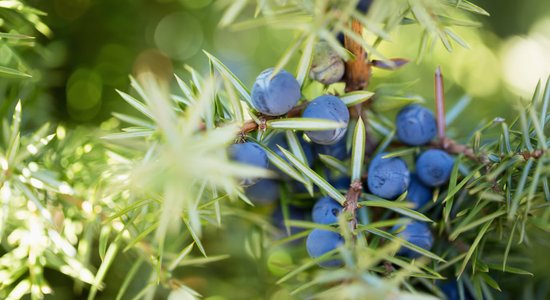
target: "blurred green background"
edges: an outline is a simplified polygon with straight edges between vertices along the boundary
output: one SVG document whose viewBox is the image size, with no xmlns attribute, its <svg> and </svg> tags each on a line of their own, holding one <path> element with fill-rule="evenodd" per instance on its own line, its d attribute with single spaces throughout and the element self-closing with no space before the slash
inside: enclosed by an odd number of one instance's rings
<svg viewBox="0 0 550 300">
<path fill-rule="evenodd" d="M 49 100 L 40 92 L 40 99 L 36 99 L 37 115 L 33 120 L 39 122 L 50 117 L 69 124 L 96 124 L 109 118 L 112 111 L 127 111 L 127 107 L 116 93 L 115 89 L 128 90 L 128 74 L 141 67 L 148 66 L 163 76 L 170 77 L 173 72 L 180 73 L 186 63 L 202 71 L 207 67 L 207 61 L 201 50 L 205 49 L 217 56 L 249 86 L 260 71 L 275 64 L 278 58 L 292 39 L 293 32 L 256 29 L 239 32 L 217 28 L 222 1 L 200 0 L 61 0 L 41 1 L 35 0 L 28 3 L 48 13 L 44 20 L 55 34 L 49 38 L 41 37 L 38 42 L 45 48 L 32 64 L 42 68 L 40 75 L 35 77 L 41 88 L 48 90 Z M 513 1 L 509 0 L 498 1 L 480 0 L 475 2 L 491 13 L 491 17 L 476 17 L 483 25 L 480 29 L 460 28 L 455 30 L 469 43 L 470 49 L 464 49 L 456 44 L 453 53 L 448 53 L 440 44 L 419 63 L 413 63 L 396 72 L 378 71 L 374 74 L 373 85 L 383 82 L 418 80 L 410 92 L 421 94 L 431 106 L 433 90 L 433 69 L 440 64 L 446 77 L 447 102 L 451 103 L 466 93 L 472 96 L 476 110 L 467 115 L 474 120 L 510 115 L 510 103 L 521 97 L 528 98 L 539 78 L 544 78 L 550 71 L 550 2 L 538 0 Z M 381 43 L 380 49 L 387 56 L 415 59 L 419 46 L 417 26 L 403 26 L 391 35 L 394 41 Z M 479 124 L 466 119 L 460 119 L 465 124 Z"/>
</svg>

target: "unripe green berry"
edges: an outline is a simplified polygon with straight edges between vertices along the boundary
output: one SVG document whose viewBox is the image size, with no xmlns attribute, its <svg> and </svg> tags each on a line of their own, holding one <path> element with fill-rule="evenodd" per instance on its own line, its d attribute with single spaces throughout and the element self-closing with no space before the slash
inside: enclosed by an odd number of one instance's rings
<svg viewBox="0 0 550 300">
<path fill-rule="evenodd" d="M 317 44 L 315 53 L 314 54 L 310 71 L 310 77 L 314 80 L 322 83 L 328 85 L 339 81 L 343 77 L 345 69 L 344 61 L 341 58 L 330 46 L 328 43 L 323 41 Z"/>
</svg>

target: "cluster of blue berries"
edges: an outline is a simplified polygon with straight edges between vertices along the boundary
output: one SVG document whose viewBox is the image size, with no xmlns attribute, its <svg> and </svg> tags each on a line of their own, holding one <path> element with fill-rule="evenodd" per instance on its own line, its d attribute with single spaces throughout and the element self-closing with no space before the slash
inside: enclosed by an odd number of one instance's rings
<svg viewBox="0 0 550 300">
<path fill-rule="evenodd" d="M 364 187 L 366 192 L 386 200 L 400 200 L 405 195 L 414 210 L 425 209 L 432 200 L 434 188 L 440 188 L 448 182 L 454 165 L 454 159 L 446 152 L 429 146 L 436 135 L 437 127 L 433 113 L 424 107 L 414 104 L 402 108 L 396 116 L 396 136 L 403 145 L 419 149 L 413 160 L 407 160 L 386 151 L 372 157 L 368 163 Z M 255 110 L 262 115 L 272 118 L 286 115 L 302 101 L 306 104 L 302 112 L 302 118 L 326 119 L 347 125 L 339 129 L 297 132 L 299 141 L 309 167 L 324 175 L 328 182 L 344 192 L 350 188 L 350 177 L 321 164 L 320 155 L 328 155 L 344 162 L 350 158 L 350 149 L 347 136 L 350 115 L 347 107 L 339 97 L 332 95 L 322 95 L 310 101 L 302 99 L 301 86 L 293 75 L 283 69 L 274 74 L 274 69 L 267 69 L 258 76 L 252 88 L 252 104 Z M 242 183 L 246 188 L 246 195 L 255 204 L 270 205 L 278 201 L 283 190 L 292 197 L 287 197 L 286 218 L 311 221 L 320 224 L 333 226 L 334 230 L 315 229 L 310 232 L 305 242 L 308 254 L 313 258 L 318 258 L 344 245 L 344 238 L 339 234 L 337 229 L 343 209 L 342 205 L 330 197 L 320 195 L 319 190 L 315 190 L 312 197 L 301 183 L 296 181 L 269 163 L 267 155 L 261 146 L 251 141 L 232 145 L 229 150 L 230 157 L 238 162 L 275 171 L 279 176 L 275 179 L 243 179 Z M 342 80 L 345 65 L 326 43 L 321 42 L 315 53 L 310 71 L 310 78 L 326 85 Z M 396 226 L 387 230 L 409 243 L 430 251 L 435 241 L 428 223 L 410 220 L 406 225 Z M 266 146 L 283 159 L 287 160 L 279 148 L 290 149 L 284 133 L 273 133 L 267 140 Z M 281 206 L 277 205 L 273 216 L 274 224 L 283 229 L 284 225 Z M 324 267 L 336 267 L 342 264 L 342 260 L 333 257 L 322 260 L 319 264 Z M 411 258 L 420 257 L 420 253 L 403 246 L 396 254 Z M 365 224 L 368 220 L 367 208 L 360 208 L 357 215 L 364 217 L 358 222 Z M 289 233 L 296 234 L 303 229 L 292 227 Z M 367 11 L 371 1 L 360 1 L 359 5 L 365 5 Z"/>
<path fill-rule="evenodd" d="M 428 149 L 419 154 L 415 163 L 415 172 L 411 172 L 405 160 L 399 157 L 387 157 L 389 153 L 381 153 L 372 158 L 369 163 L 366 184 L 369 193 L 384 199 L 393 200 L 407 192 L 407 198 L 416 210 L 424 207 L 433 197 L 433 188 L 441 186 L 448 181 L 454 164 L 453 158 L 444 151 L 436 149 Z M 245 179 L 242 184 L 246 186 L 246 195 L 257 204 L 267 204 L 275 202 L 280 196 L 281 186 L 287 181 L 292 193 L 302 193 L 306 191 L 303 185 L 293 181 L 286 175 L 270 165 L 265 152 L 257 143 L 246 142 L 230 146 L 230 155 L 236 161 L 262 168 L 269 168 L 281 174 L 279 179 Z M 259 75 L 253 88 L 252 99 L 255 108 L 264 115 L 280 115 L 286 113 L 296 106 L 301 96 L 299 84 L 291 74 L 283 70 L 273 76 L 273 69 L 268 69 Z M 431 142 L 436 134 L 436 121 L 432 112 L 419 105 L 410 105 L 403 108 L 396 117 L 397 136 L 403 144 L 414 147 L 423 146 Z M 347 127 L 332 130 L 312 131 L 305 131 L 303 135 L 299 135 L 299 140 L 309 166 L 314 167 L 320 154 L 329 155 L 343 161 L 350 155 L 345 139 Z M 331 95 L 323 95 L 309 102 L 303 112 L 302 117 L 327 119 L 348 124 L 350 116 L 347 107 L 338 97 Z M 315 258 L 339 246 L 344 240 L 335 232 L 316 229 L 307 237 L 306 246 L 309 254 Z M 427 250 L 432 247 L 433 239 L 429 226 L 420 222 L 411 222 L 403 228 L 393 228 L 393 232 L 407 241 Z M 343 207 L 333 199 L 327 196 L 319 198 L 312 208 L 311 221 L 321 224 L 336 224 Z M 349 178 L 336 174 L 325 167 L 323 171 L 331 183 L 345 191 L 349 187 Z M 285 159 L 278 146 L 289 149 L 285 136 L 277 133 L 270 140 L 267 146 L 276 154 Z M 398 254 L 415 258 L 419 253 L 403 248 Z M 338 260 L 330 260 L 322 266 L 335 266 Z M 337 184 L 338 179 L 345 184 Z"/>
</svg>

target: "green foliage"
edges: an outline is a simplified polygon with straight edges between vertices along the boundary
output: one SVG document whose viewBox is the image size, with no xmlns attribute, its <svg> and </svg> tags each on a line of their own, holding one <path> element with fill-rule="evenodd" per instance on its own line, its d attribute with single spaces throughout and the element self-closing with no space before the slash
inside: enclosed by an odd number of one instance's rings
<svg viewBox="0 0 550 300">
<path fill-rule="evenodd" d="M 326 194 L 345 205 L 347 192 L 336 189 L 324 177 L 322 168 L 310 167 L 298 137 L 303 130 L 323 130 L 343 127 L 341 123 L 293 116 L 267 119 L 252 109 L 249 88 L 219 59 L 205 51 L 210 66 L 206 75 L 186 65 L 186 72 L 169 83 L 147 71 L 130 78 L 132 91 L 116 91 L 135 113 L 116 113 L 96 130 L 45 125 L 29 134 L 21 130 L 22 102 L 16 104 L 13 115 L 4 121 L 0 153 L 0 299 L 56 297 L 64 284 L 73 287 L 67 298 L 82 296 L 92 299 L 190 299 L 215 295 L 246 299 L 264 297 L 338 299 L 432 299 L 443 296 L 435 282 L 457 277 L 462 292 L 470 292 L 478 298 L 499 299 L 499 291 L 507 292 L 500 280 L 500 272 L 521 283 L 532 279 L 534 262 L 525 254 L 529 246 L 548 242 L 539 236 L 550 231 L 548 147 L 550 80 L 539 84 L 531 100 L 517 103 L 517 118 L 508 121 L 498 117 L 477 127 L 462 144 L 455 141 L 446 150 L 458 156 L 448 186 L 437 189 L 431 203 L 417 211 L 408 204 L 406 192 L 393 202 L 359 191 L 358 206 L 368 208 L 371 220 L 350 228 L 351 214 L 340 214 L 338 227 L 290 219 L 289 205 L 306 205 L 313 198 Z M 324 93 L 338 94 L 348 107 L 369 107 L 354 118 L 346 139 L 352 158 L 346 162 L 327 155 L 319 157 L 323 165 L 361 182 L 369 158 L 382 151 L 411 161 L 421 148 L 405 148 L 397 144 L 391 114 L 405 105 L 424 101 L 421 97 L 407 92 L 412 83 L 382 83 L 364 91 L 345 92 L 341 83 L 323 87 L 307 78 L 316 41 L 325 39 L 346 59 L 354 58 L 339 45 L 334 35 L 343 31 L 374 57 L 386 59 L 376 48 L 397 26 L 413 24 L 425 30 L 419 46 L 420 58 L 437 38 L 450 51 L 452 41 L 467 46 L 449 27 L 478 25 L 462 18 L 466 12 L 487 15 L 486 11 L 467 1 L 428 0 L 376 1 L 366 17 L 355 11 L 355 1 L 258 1 L 253 20 L 240 20 L 252 1 L 226 1 L 220 25 L 240 29 L 262 26 L 295 30 L 296 38 L 276 65 L 279 70 L 296 60 L 295 74 L 305 96 L 297 107 Z M 267 217 L 271 208 L 254 207 L 240 183 L 243 178 L 276 177 L 274 172 L 236 163 L 227 157 L 227 146 L 241 140 L 257 141 L 265 150 L 270 161 L 291 178 L 305 185 L 307 195 L 293 194 L 286 182 L 281 189 L 282 216 L 286 231 L 299 227 L 305 230 L 285 237 Z M 345 246 L 312 260 L 301 247 L 291 246 L 316 228 L 340 232 L 345 239 Z M 427 251 L 395 235 L 388 228 L 409 223 L 411 219 L 433 223 L 436 240 L 434 248 Z M 29 21 L 35 30 L 50 34 L 38 18 L 41 13 L 11 0 L 5 12 Z M 13 25 L 0 35 L 4 48 L 19 40 L 26 41 L 26 26 Z M 464 97 L 445 115 L 448 125 L 472 108 L 470 98 Z M 285 157 L 281 158 L 265 145 L 278 133 L 285 133 L 290 149 L 279 148 Z M 337 254 L 345 263 L 343 268 L 321 271 L 316 264 Z M 348 30 L 350 17 L 356 19 L 375 39 L 369 40 Z M 422 253 L 421 259 L 413 260 L 394 255 L 401 246 Z M 0 74 L 27 76 L 19 60 L 17 68 L 1 67 Z M 253 264 L 241 272 L 239 264 Z M 245 282 L 248 289 L 233 286 Z M 115 277 L 124 269 L 124 276 Z"/>
</svg>

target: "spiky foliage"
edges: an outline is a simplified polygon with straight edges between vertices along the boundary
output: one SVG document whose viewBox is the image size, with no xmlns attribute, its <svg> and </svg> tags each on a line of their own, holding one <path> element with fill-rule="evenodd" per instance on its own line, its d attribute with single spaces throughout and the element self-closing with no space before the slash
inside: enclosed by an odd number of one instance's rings
<svg viewBox="0 0 550 300">
<path fill-rule="evenodd" d="M 519 103 L 517 120 L 495 119 L 481 126 L 464 141 L 445 136 L 427 148 L 440 148 L 458 156 L 448 186 L 437 189 L 432 202 L 418 212 L 409 206 L 406 193 L 393 202 L 375 197 L 353 184 L 348 191 L 336 190 L 324 177 L 325 166 L 357 181 L 363 179 L 369 158 L 381 152 L 410 159 L 422 149 L 401 146 L 396 142 L 394 125 L 387 116 L 408 103 L 423 102 L 421 97 L 407 95 L 408 83 L 370 87 L 376 94 L 362 89 L 345 92 L 342 82 L 323 88 L 307 79 L 315 42 L 324 38 L 349 62 L 354 58 L 336 42 L 335 35 L 340 31 L 374 57 L 393 63 L 375 50 L 378 44 L 389 37 L 389 31 L 402 24 L 416 23 L 426 30 L 420 46 L 421 55 L 436 37 L 450 50 L 450 39 L 465 44 L 448 26 L 474 24 L 460 19 L 463 11 L 487 14 L 468 1 L 376 1 L 367 17 L 356 12 L 352 1 L 259 1 L 255 20 L 230 25 L 240 29 L 262 25 L 296 30 L 298 37 L 276 66 L 282 68 L 301 51 L 295 73 L 304 91 L 312 96 L 337 92 L 346 105 L 360 109 L 349 128 L 348 145 L 352 154 L 348 162 L 321 155 L 322 167 L 310 168 L 297 137 L 303 131 L 341 127 L 339 123 L 296 117 L 309 99 L 304 99 L 286 117 L 268 118 L 251 109 L 249 89 L 219 60 L 207 52 L 211 72 L 202 75 L 190 67 L 185 77 L 175 76 L 172 94 L 168 84 L 145 72 L 131 79 L 132 91 L 118 94 L 141 115 L 113 114 L 125 126 L 120 133 L 113 119 L 94 132 L 57 127 L 55 136 L 48 125 L 29 135 L 20 134 L 21 104 L 16 105 L 13 117 L 5 123 L 0 155 L 2 208 L 1 217 L 0 298 L 17 299 L 29 294 L 37 300 L 56 289 L 57 282 L 44 276 L 46 269 L 69 276 L 75 292 L 94 300 L 101 292 L 108 299 L 151 299 L 169 296 L 175 299 L 199 298 L 198 282 L 228 280 L 227 274 L 208 273 L 207 277 L 192 267 L 232 259 L 220 239 L 245 237 L 238 250 L 253 258 L 258 274 L 241 274 L 247 288 L 231 288 L 236 299 L 266 296 L 331 299 L 431 299 L 443 295 L 435 283 L 446 278 L 458 278 L 460 294 L 472 293 L 479 298 L 495 299 L 499 288 L 498 274 L 505 272 L 521 283 L 531 274 L 524 253 L 529 245 L 543 243 L 550 224 L 547 202 L 550 196 L 546 130 L 550 97 L 550 81 L 539 87 L 529 103 Z M 274 176 L 272 172 L 237 164 L 229 159 L 225 149 L 236 140 L 257 141 L 264 146 L 277 132 L 287 135 L 290 150 L 282 149 L 284 160 L 265 146 L 270 162 L 306 187 L 307 195 L 291 194 L 287 183 L 281 187 L 282 216 L 288 233 L 291 227 L 302 227 L 307 230 L 283 238 L 266 216 L 265 208 L 252 208 L 239 183 L 243 177 Z M 322 194 L 328 195 L 347 207 L 337 227 L 290 219 L 288 205 L 303 203 Z M 345 237 L 345 246 L 314 260 L 306 256 L 301 245 L 285 248 L 315 228 L 337 231 Z M 424 250 L 397 237 L 387 229 L 413 219 L 434 223 L 436 242 L 432 251 Z M 230 1 L 221 25 L 233 24 L 250 1 Z M 339 255 L 346 265 L 336 270 L 320 270 L 315 264 L 333 254 Z M 446 114 L 447 123 L 471 107 L 466 97 Z M 348 27 L 351 17 L 375 37 L 371 43 Z M 423 254 L 423 259 L 413 260 L 394 255 L 399 247 L 411 248 Z M 370 223 L 357 224 L 356 206 L 370 209 Z M 124 277 L 108 280 L 116 263 L 126 264 Z M 239 260 L 229 261 L 231 269 L 238 269 Z"/>
</svg>

